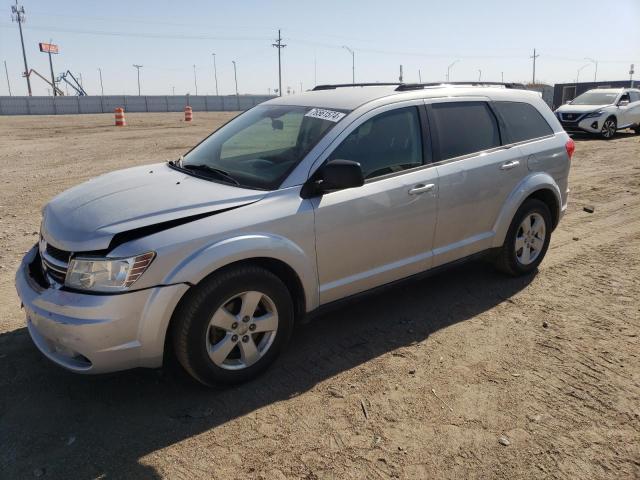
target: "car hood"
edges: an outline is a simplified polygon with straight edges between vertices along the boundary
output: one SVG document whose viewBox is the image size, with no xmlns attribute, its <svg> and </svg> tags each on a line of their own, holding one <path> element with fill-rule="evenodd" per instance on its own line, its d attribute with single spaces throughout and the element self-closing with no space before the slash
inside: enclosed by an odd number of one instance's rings
<svg viewBox="0 0 640 480">
<path fill-rule="evenodd" d="M 577 105 L 565 104 L 556 109 L 555 112 L 564 113 L 586 113 L 598 110 L 605 107 L 610 106 L 610 104 L 598 105 Z"/>
<path fill-rule="evenodd" d="M 201 215 L 241 206 L 260 200 L 267 192 L 236 187 L 210 181 L 183 173 L 164 164 L 155 164 L 116 171 L 100 176 L 70 189 L 53 198 L 43 211 L 42 234 L 50 244 L 64 250 L 79 252 L 107 249 L 114 234 L 196 215 Z"/>
</svg>

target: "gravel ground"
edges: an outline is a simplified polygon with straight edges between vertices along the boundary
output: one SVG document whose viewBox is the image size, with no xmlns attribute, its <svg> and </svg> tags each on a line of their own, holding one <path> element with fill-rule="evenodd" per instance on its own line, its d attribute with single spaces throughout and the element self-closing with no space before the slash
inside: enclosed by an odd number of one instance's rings
<svg viewBox="0 0 640 480">
<path fill-rule="evenodd" d="M 296 329 L 290 348 L 263 377 L 238 387 L 206 390 L 171 372 L 139 370 L 99 377 L 76 376 L 57 368 L 40 355 L 30 341 L 12 279 L 22 254 L 37 240 L 41 207 L 55 194 L 90 177 L 122 167 L 175 158 L 233 114 L 196 112 L 193 124 L 184 124 L 181 114 L 129 114 L 127 128 L 115 129 L 112 115 L 0 117 L 0 469 L 0 478 L 265 478 L 421 478 L 552 478 L 619 479 L 640 477 L 640 136 L 622 132 L 613 141 L 578 140 L 571 175 L 570 205 L 538 273 L 528 278 L 508 279 L 482 263 L 469 264 L 424 280 L 411 282 L 329 314 Z M 594 214 L 582 209 L 594 205 Z"/>
</svg>

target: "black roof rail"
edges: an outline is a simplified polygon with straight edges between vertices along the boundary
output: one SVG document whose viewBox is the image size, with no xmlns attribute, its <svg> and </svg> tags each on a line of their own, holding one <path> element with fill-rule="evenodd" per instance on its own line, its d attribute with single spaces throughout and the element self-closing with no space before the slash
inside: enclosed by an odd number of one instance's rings
<svg viewBox="0 0 640 480">
<path fill-rule="evenodd" d="M 332 84 L 318 85 L 313 88 L 312 91 L 328 90 L 337 89 L 335 88 L 356 87 L 381 86 L 399 86 L 404 84 L 397 82 L 393 82 L 391 83 L 361 83 L 339 84 Z"/>
<path fill-rule="evenodd" d="M 519 83 L 491 82 L 477 81 L 471 81 L 469 82 L 443 82 L 421 83 L 407 83 L 399 84 L 395 91 L 405 91 L 422 89 L 426 87 L 434 87 L 451 85 L 466 86 L 503 86 L 506 88 L 527 90 L 526 85 Z"/>
</svg>

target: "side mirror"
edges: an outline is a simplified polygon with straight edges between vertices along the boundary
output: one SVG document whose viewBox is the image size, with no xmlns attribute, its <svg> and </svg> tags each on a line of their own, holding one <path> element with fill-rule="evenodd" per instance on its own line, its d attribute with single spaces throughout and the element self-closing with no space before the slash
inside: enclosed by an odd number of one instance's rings
<svg viewBox="0 0 640 480">
<path fill-rule="evenodd" d="M 625 106 L 629 105 L 629 100 L 621 100 L 618 102 L 618 106 Z"/>
<path fill-rule="evenodd" d="M 304 198 L 308 198 L 331 191 L 340 190 L 362 186 L 364 182 L 363 172 L 359 163 L 354 161 L 346 160 L 332 160 L 321 167 L 305 185 L 301 193 Z"/>
</svg>

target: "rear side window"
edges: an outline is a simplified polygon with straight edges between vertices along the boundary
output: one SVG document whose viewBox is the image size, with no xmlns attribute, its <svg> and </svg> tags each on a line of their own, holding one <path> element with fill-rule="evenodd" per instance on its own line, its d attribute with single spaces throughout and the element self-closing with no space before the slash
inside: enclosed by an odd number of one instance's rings
<svg viewBox="0 0 640 480">
<path fill-rule="evenodd" d="M 631 102 L 635 102 L 640 101 L 640 94 L 632 91 L 633 92 L 629 92 L 630 100 Z"/>
<path fill-rule="evenodd" d="M 553 131 L 546 121 L 535 107 L 529 104 L 520 102 L 494 102 L 493 105 L 504 121 L 509 143 L 515 143 L 542 137 L 553 134 Z"/>
<path fill-rule="evenodd" d="M 437 132 L 435 132 L 440 154 L 440 160 L 444 160 L 473 153 L 479 152 L 496 147 L 500 145 L 500 137 L 497 122 L 495 116 L 488 106 L 486 102 L 457 102 L 453 103 L 438 103 L 430 105 Z"/>
</svg>

